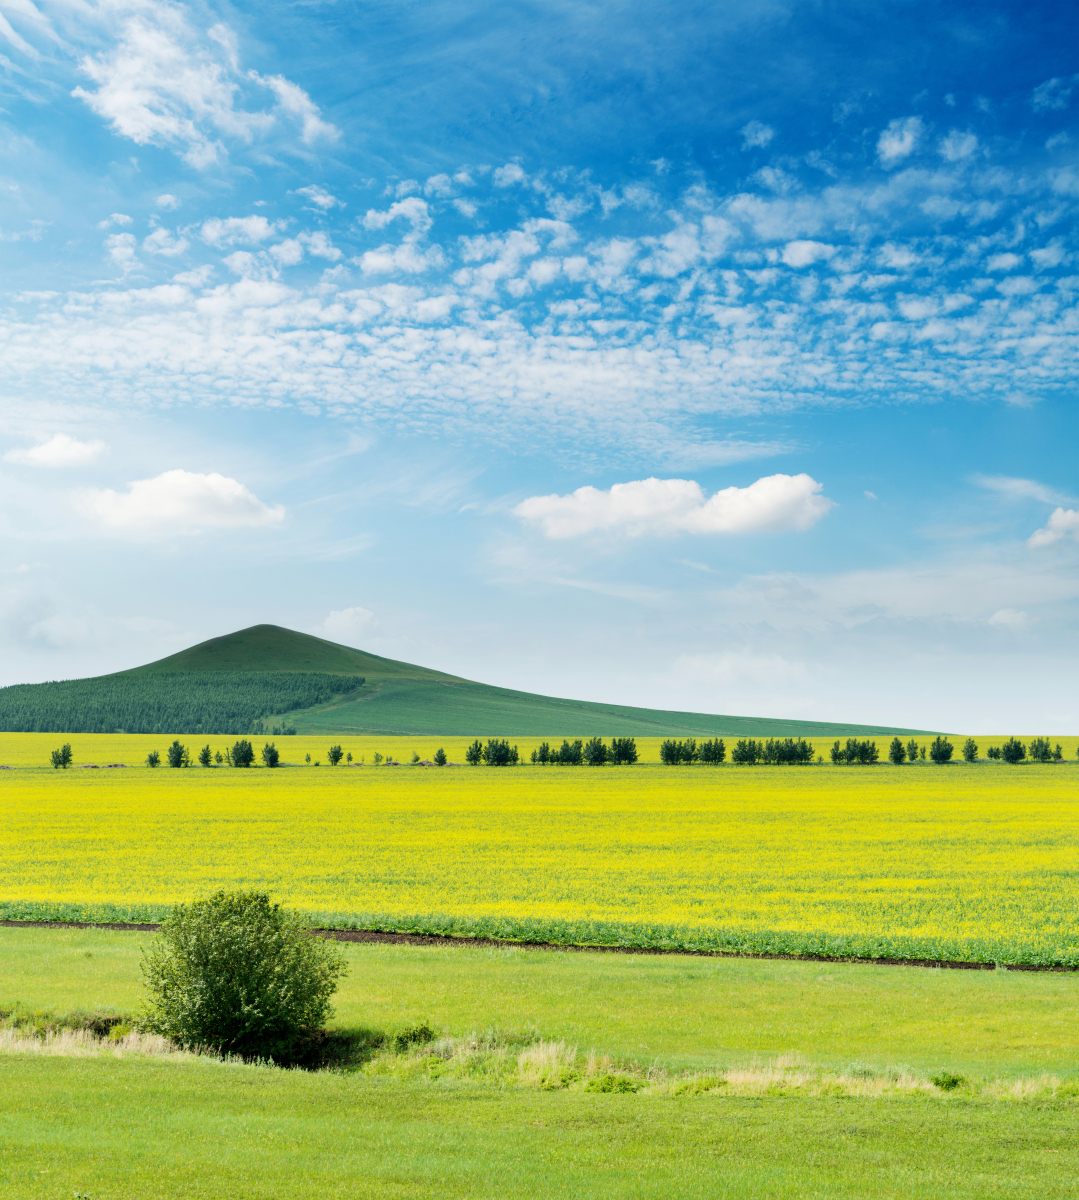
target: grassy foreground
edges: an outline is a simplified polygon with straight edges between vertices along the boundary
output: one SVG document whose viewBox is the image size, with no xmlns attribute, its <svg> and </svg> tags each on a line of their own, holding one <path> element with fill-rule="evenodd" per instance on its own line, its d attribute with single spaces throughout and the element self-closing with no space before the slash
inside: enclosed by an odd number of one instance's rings
<svg viewBox="0 0 1079 1200">
<path fill-rule="evenodd" d="M 19 1200 L 52 1200 L 74 1194 L 116 1200 L 215 1198 L 488 1196 L 812 1198 L 1035 1197 L 1077 1195 L 1076 1085 L 1026 1100 L 1018 1089 L 997 1098 L 965 1088 L 864 1096 L 803 1090 L 778 1080 L 749 1095 L 731 1091 L 612 1094 L 545 1084 L 513 1085 L 422 1068 L 422 1059 L 387 1061 L 379 1073 L 313 1074 L 187 1058 L 104 1051 L 82 1057 L 17 1053 L 0 1045 L 0 1194 Z M 931 1072 L 945 1068 L 979 1078 L 1079 1074 L 1079 1039 L 1073 1018 L 1077 977 L 527 951 L 347 945 L 350 972 L 339 998 L 337 1026 L 394 1029 L 423 1017 L 449 1035 L 500 1026 L 509 1036 L 534 1031 L 608 1054 L 624 1069 L 715 1070 L 799 1053 L 867 1078 L 888 1063 Z M 154 935 L 92 930 L 0 929 L 0 1005 L 131 1010 L 138 998 L 138 946 Z"/>
<path fill-rule="evenodd" d="M 0 773 L 0 917 L 153 920 L 169 904 L 227 886 L 260 886 L 330 926 L 474 934 L 517 940 L 767 953 L 1079 965 L 1075 858 L 1079 843 L 1079 773 L 1069 766 L 1017 767 L 962 763 L 947 767 L 527 769 L 235 771 L 231 770 L 13 771 Z"/>
</svg>

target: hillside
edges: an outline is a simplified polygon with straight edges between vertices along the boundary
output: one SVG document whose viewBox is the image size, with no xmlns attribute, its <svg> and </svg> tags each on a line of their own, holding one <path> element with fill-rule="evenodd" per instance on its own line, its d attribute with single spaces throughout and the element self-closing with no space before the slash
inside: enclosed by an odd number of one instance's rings
<svg viewBox="0 0 1079 1200">
<path fill-rule="evenodd" d="M 924 732 L 863 725 L 784 720 L 647 709 L 537 695 L 478 683 L 413 664 L 401 662 L 272 625 L 259 625 L 207 641 L 141 667 L 96 678 L 0 688 L 0 730 L 9 731 L 242 733 L 286 724 L 305 734 L 418 734 L 471 736 L 815 736 L 819 737 Z"/>
</svg>

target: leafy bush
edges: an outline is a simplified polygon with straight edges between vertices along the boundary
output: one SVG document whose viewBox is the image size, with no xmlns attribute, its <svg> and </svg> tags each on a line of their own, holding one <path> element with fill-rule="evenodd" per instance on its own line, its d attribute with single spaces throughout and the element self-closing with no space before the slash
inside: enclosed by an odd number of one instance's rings
<svg viewBox="0 0 1079 1200">
<path fill-rule="evenodd" d="M 990 747 L 987 751 L 987 757 L 991 760 L 1000 760 L 1002 756 L 1002 752 L 1000 747 Z"/>
<path fill-rule="evenodd" d="M 947 1071 L 943 1071 L 933 1076 L 932 1075 L 931 1080 L 935 1086 L 944 1091 L 953 1091 L 966 1081 L 963 1076 Z"/>
<path fill-rule="evenodd" d="M 170 768 L 190 767 L 190 759 L 187 747 L 183 746 L 178 740 L 175 740 L 166 752 L 168 764 Z"/>
<path fill-rule="evenodd" d="M 445 766 L 447 762 L 447 756 L 443 748 L 439 746 L 434 755 L 433 760 L 437 766 Z"/>
<path fill-rule="evenodd" d="M 468 764 L 474 766 L 479 765 L 483 760 L 483 745 L 477 738 L 467 749 L 465 755 L 465 759 Z"/>
<path fill-rule="evenodd" d="M 418 1025 L 404 1029 L 395 1036 L 394 1041 L 395 1050 L 399 1053 L 405 1053 L 413 1045 L 428 1044 L 434 1040 L 437 1033 L 424 1021 Z"/>
<path fill-rule="evenodd" d="M 158 751 L 154 750 L 147 754 L 145 762 L 148 767 L 155 768 L 159 766 L 161 761 L 160 755 Z"/>
<path fill-rule="evenodd" d="M 330 1000 L 347 965 L 335 943 L 310 935 L 298 914 L 290 913 L 258 891 L 219 891 L 208 899 L 175 906 L 162 923 L 160 934 L 143 959 L 143 978 L 150 995 L 138 1019 L 141 1026 L 187 1047 L 204 1047 L 219 1053 L 290 1062 L 308 1038 L 320 1030 L 331 1011 Z"/>
<path fill-rule="evenodd" d="M 938 735 L 930 746 L 929 753 L 929 757 L 934 763 L 942 764 L 951 760 L 954 750 L 953 744 L 948 740 L 940 735 Z"/>
<path fill-rule="evenodd" d="M 264 745 L 261 755 L 262 760 L 265 766 L 270 769 L 275 768 L 279 765 L 280 757 L 278 752 L 274 743 L 269 743 Z"/>
<path fill-rule="evenodd" d="M 1012 737 L 1007 740 L 1000 749 L 1000 756 L 1004 762 L 1011 764 L 1016 764 L 1026 757 L 1026 748 L 1024 744 L 1016 738 Z"/>
<path fill-rule="evenodd" d="M 344 752 L 341 746 L 338 744 L 330 747 L 327 753 L 328 760 L 333 767 L 336 767 L 344 757 Z"/>
<path fill-rule="evenodd" d="M 638 1091 L 641 1085 L 637 1080 L 625 1075 L 607 1074 L 593 1077 L 586 1082 L 584 1091 L 595 1093 L 634 1093 Z"/>
</svg>

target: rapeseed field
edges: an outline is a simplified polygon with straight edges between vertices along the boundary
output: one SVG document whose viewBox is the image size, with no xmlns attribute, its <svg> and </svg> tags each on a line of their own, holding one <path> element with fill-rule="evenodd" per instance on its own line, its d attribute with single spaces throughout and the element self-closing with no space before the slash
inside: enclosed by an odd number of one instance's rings
<svg viewBox="0 0 1079 1200">
<path fill-rule="evenodd" d="M 168 904 L 222 887 L 257 886 L 335 926 L 487 935 L 514 939 L 745 952 L 1079 964 L 1079 774 L 1073 766 L 958 765 L 942 767 L 774 767 L 492 768 L 148 769 L 90 771 L 25 768 L 0 774 L 0 916 L 154 919 Z"/>
</svg>

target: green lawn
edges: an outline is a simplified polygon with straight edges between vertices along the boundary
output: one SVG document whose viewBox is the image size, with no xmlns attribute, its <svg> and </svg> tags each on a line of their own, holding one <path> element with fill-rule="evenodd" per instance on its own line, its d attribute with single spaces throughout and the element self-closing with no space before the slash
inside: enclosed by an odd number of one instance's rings
<svg viewBox="0 0 1079 1200">
<path fill-rule="evenodd" d="M 215 1062 L 140 1058 L 28 1058 L 0 1054 L 0 1196 L 51 1199 L 81 1194 L 97 1200 L 190 1200 L 195 1197 L 506 1197 L 1037 1197 L 1078 1195 L 1077 1101 L 976 1100 L 961 1093 L 906 1097 L 618 1095 L 492 1087 L 477 1081 L 281 1071 Z M 835 964 L 472 948 L 345 945 L 351 971 L 339 995 L 336 1025 L 393 1031 L 422 1018 L 454 1036 L 493 1027 L 511 1035 L 535 1031 L 630 1062 L 701 1071 L 763 1061 L 792 1051 L 819 1065 L 883 1067 L 902 1063 L 927 1074 L 945 1068 L 980 1079 L 1079 1074 L 1078 976 L 1068 973 L 961 972 Z M 81 1008 L 134 1009 L 139 998 L 139 947 L 154 935 L 96 929 L 0 928 L 0 1003 L 59 1012 Z"/>
<path fill-rule="evenodd" d="M 1075 1108 L 940 1100 L 864 1101 L 778 1097 L 735 1099 L 710 1096 L 658 1099 L 631 1095 L 506 1091 L 473 1085 L 448 1086 L 163 1060 L 0 1059 L 0 1189 L 7 1200 L 52 1200 L 79 1194 L 103 1200 L 371 1197 L 799 1197 L 975 1198 L 1079 1195 Z"/>
</svg>

